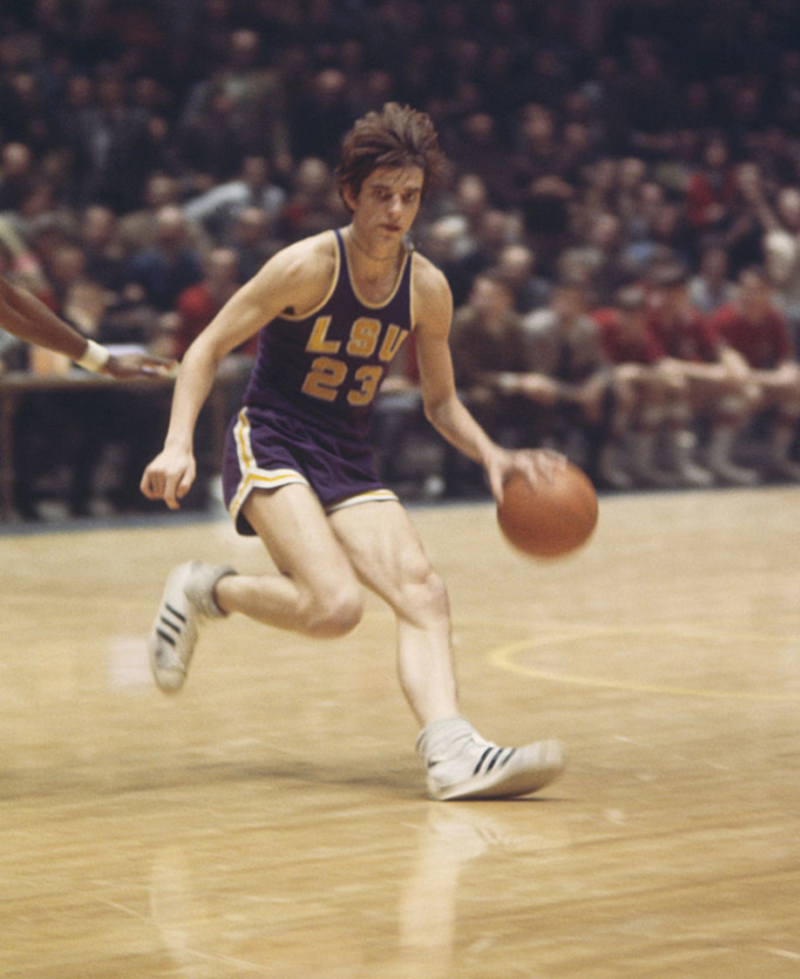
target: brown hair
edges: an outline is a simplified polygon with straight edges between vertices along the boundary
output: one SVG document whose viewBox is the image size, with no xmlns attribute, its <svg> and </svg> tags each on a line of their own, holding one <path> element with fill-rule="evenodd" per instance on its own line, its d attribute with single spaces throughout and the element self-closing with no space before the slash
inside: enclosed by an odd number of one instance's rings
<svg viewBox="0 0 800 979">
<path fill-rule="evenodd" d="M 342 142 L 342 159 L 336 175 L 337 186 L 343 199 L 343 189 L 347 187 L 356 198 L 366 178 L 379 167 L 405 168 L 418 165 L 424 172 L 423 197 L 431 184 L 439 179 L 444 168 L 445 161 L 432 120 L 427 114 L 395 102 L 389 102 L 384 105 L 380 112 L 374 111 L 368 113 L 356 122 Z"/>
</svg>

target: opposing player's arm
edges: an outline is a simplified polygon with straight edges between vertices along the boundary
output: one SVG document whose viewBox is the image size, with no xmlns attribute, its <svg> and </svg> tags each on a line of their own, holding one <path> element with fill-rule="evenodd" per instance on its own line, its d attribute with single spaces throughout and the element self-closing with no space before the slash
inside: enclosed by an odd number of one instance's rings
<svg viewBox="0 0 800 979">
<path fill-rule="evenodd" d="M 66 355 L 74 360 L 79 360 L 86 351 L 87 340 L 61 320 L 37 298 L 27 291 L 17 287 L 0 277 L 0 325 L 10 333 L 26 342 L 36 344 Z"/>
<path fill-rule="evenodd" d="M 514 469 L 523 471 L 534 485 L 539 474 L 549 475 L 552 466 L 561 464 L 542 453 L 526 452 L 509 452 L 492 441 L 458 398 L 451 355 L 448 341 L 453 310 L 451 293 L 443 274 L 424 258 L 415 256 L 414 297 L 416 346 L 423 401 L 426 417 L 437 431 L 460 452 L 484 467 L 495 499 L 502 500 L 504 479 Z"/>
<path fill-rule="evenodd" d="M 84 337 L 57 316 L 43 303 L 31 293 L 10 283 L 0 275 L 0 326 L 25 342 L 46 348 L 65 355 L 86 369 L 98 373 L 104 373 L 117 378 L 164 373 L 172 366 L 170 361 L 137 353 L 115 356 L 102 346 Z"/>
</svg>

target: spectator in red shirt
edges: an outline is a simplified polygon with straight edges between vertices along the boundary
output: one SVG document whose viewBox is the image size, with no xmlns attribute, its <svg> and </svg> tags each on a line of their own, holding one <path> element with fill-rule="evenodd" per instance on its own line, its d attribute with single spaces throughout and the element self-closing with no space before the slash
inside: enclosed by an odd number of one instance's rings
<svg viewBox="0 0 800 979">
<path fill-rule="evenodd" d="M 623 287 L 617 294 L 614 306 L 597 310 L 592 314 L 600 329 L 605 357 L 612 366 L 611 385 L 613 400 L 610 439 L 601 452 L 598 475 L 613 488 L 625 489 L 636 483 L 660 486 L 673 485 L 673 481 L 655 465 L 656 442 L 660 427 L 666 418 L 668 406 L 674 395 L 672 382 L 660 369 L 665 353 L 648 323 L 647 293 L 639 285 Z"/>
<path fill-rule="evenodd" d="M 666 455 L 684 485 L 707 486 L 715 481 L 736 485 L 752 485 L 758 480 L 755 472 L 737 465 L 730 459 L 730 452 L 738 433 L 751 416 L 754 404 L 751 387 L 744 377 L 741 357 L 722 342 L 701 312 L 690 304 L 687 297 L 688 272 L 681 266 L 670 263 L 656 270 L 651 281 L 649 324 L 665 353 L 662 369 L 674 382 L 675 397 L 668 408 L 666 439 Z M 710 433 L 706 457 L 708 469 L 699 466 L 693 458 L 696 441 L 696 423 L 702 417 L 710 422 Z"/>
<path fill-rule="evenodd" d="M 772 409 L 775 415 L 771 433 L 766 475 L 800 482 L 800 465 L 791 458 L 800 414 L 800 367 L 796 358 L 787 322 L 772 302 L 770 282 L 763 270 L 752 267 L 743 270 L 738 279 L 739 293 L 736 303 L 721 307 L 710 319 L 710 324 L 723 342 L 741 356 L 741 374 L 752 394 L 755 411 Z"/>
<path fill-rule="evenodd" d="M 205 274 L 202 280 L 181 293 L 176 303 L 177 320 L 174 333 L 172 354 L 176 359 L 181 360 L 192 342 L 209 323 L 240 286 L 238 253 L 233 248 L 215 248 L 210 251 L 205 264 Z M 255 336 L 240 352 L 255 355 Z"/>
</svg>

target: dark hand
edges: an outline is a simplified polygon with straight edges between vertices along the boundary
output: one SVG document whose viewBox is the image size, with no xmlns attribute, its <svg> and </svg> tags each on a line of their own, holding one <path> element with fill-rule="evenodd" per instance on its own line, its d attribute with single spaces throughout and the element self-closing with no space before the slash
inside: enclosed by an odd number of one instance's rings
<svg viewBox="0 0 800 979">
<path fill-rule="evenodd" d="M 146 354 L 134 353 L 111 355 L 102 373 L 117 379 L 122 379 L 138 377 L 170 377 L 174 375 L 178 366 L 176 361 Z"/>
</svg>

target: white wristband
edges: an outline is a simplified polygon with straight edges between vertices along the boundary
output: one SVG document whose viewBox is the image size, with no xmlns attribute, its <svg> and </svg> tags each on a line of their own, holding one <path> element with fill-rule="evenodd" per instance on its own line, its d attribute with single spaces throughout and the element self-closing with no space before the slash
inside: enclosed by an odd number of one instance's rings
<svg viewBox="0 0 800 979">
<path fill-rule="evenodd" d="M 78 365 L 88 371 L 96 373 L 101 372 L 108 362 L 110 358 L 110 352 L 103 346 L 90 339 L 87 343 L 86 351 L 80 359 L 76 361 Z"/>
</svg>

